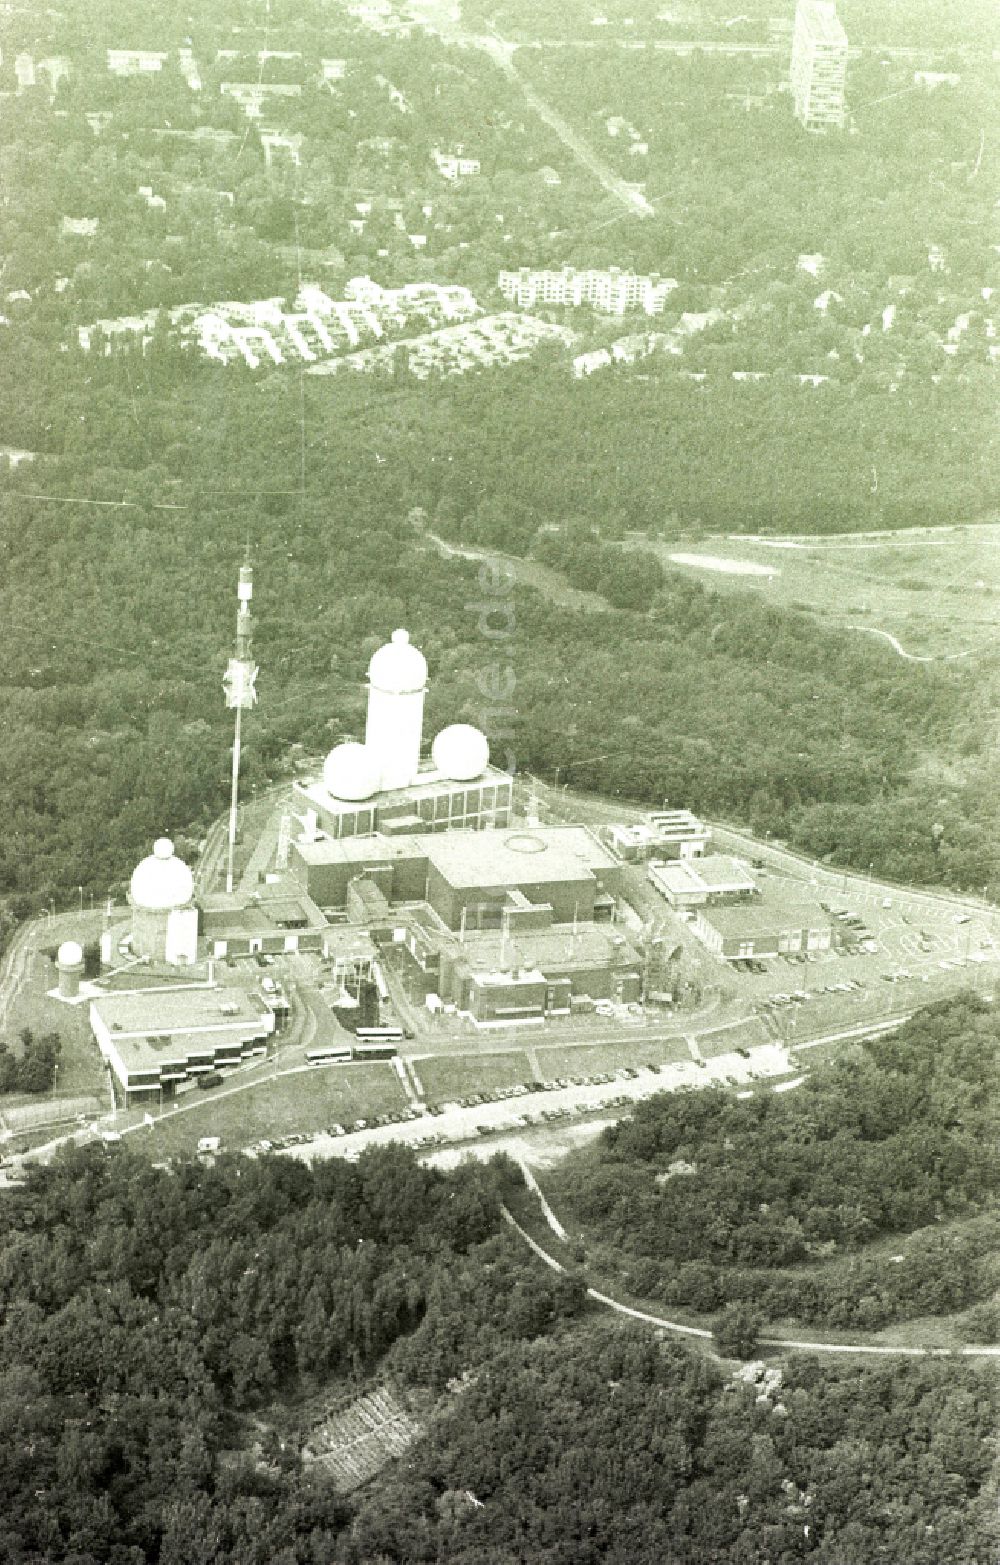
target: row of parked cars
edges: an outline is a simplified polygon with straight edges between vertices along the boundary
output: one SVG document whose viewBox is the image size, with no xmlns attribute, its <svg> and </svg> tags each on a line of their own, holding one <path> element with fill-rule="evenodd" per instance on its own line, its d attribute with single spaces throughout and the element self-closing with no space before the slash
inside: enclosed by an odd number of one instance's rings
<svg viewBox="0 0 1000 1565">
<path fill-rule="evenodd" d="M 845 994 L 863 989 L 865 985 L 862 980 L 851 979 L 816 987 L 809 991 L 799 989 L 788 992 L 774 992 L 767 998 L 770 1005 L 786 1005 L 792 1003 L 802 1003 L 826 994 L 840 993 Z"/>
</svg>

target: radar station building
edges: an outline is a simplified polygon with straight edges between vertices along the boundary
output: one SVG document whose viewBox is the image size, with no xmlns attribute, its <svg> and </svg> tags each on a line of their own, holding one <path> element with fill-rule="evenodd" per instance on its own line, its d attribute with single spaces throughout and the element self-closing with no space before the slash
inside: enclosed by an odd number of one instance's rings
<svg viewBox="0 0 1000 1565">
<path fill-rule="evenodd" d="M 469 724 L 452 724 L 435 737 L 429 760 L 421 761 L 423 710 L 427 684 L 427 663 L 401 628 L 372 657 L 368 672 L 368 704 L 364 743 L 349 742 L 338 745 L 328 754 L 320 777 L 294 785 L 306 838 L 319 832 L 334 840 L 378 833 L 388 836 L 480 829 L 509 825 L 512 813 L 513 778 L 489 765 L 489 746 L 485 735 Z"/>
<path fill-rule="evenodd" d="M 194 883 L 191 869 L 175 854 L 173 842 L 164 836 L 154 843 L 152 853 L 141 861 L 131 876 L 129 899 L 132 911 L 131 932 L 132 955 L 157 963 L 184 965 L 197 961 L 198 911 L 194 904 Z"/>
</svg>

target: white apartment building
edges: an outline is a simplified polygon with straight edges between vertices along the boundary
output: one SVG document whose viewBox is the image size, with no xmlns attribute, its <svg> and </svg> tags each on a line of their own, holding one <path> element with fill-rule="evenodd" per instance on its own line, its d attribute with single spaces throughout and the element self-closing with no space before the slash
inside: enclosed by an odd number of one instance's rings
<svg viewBox="0 0 1000 1565">
<path fill-rule="evenodd" d="M 481 171 L 481 164 L 480 160 L 464 156 L 464 148 L 459 147 L 451 152 L 443 152 L 438 149 L 433 150 L 433 159 L 441 175 L 452 182 L 458 179 L 478 175 Z"/>
<path fill-rule="evenodd" d="M 848 48 L 847 36 L 837 15 L 834 0 L 798 0 L 794 29 L 790 72 L 795 115 L 807 131 L 824 132 L 831 127 L 842 128 L 845 120 L 845 83 Z"/>
<path fill-rule="evenodd" d="M 107 53 L 107 68 L 111 73 L 121 76 L 126 76 L 160 72 L 169 55 L 165 52 L 141 50 L 120 50 L 108 48 Z"/>
<path fill-rule="evenodd" d="M 662 313 L 668 294 L 679 285 L 675 279 L 663 278 L 658 274 L 645 275 L 622 271 L 616 267 L 580 271 L 565 266 L 559 271 L 522 269 L 500 272 L 497 286 L 507 299 L 523 308 L 531 308 L 540 303 L 577 307 L 587 305 L 603 313 L 623 316 L 628 310 L 641 309 L 649 315 Z"/>
</svg>

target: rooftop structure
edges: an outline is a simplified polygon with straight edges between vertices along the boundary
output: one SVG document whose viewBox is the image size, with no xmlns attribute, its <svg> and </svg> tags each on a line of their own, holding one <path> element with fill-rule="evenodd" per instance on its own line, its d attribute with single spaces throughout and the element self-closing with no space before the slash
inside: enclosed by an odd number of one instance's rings
<svg viewBox="0 0 1000 1565">
<path fill-rule="evenodd" d="M 764 898 L 744 902 L 738 905 L 704 906 L 697 909 L 690 927 L 710 951 L 726 960 L 744 960 L 781 954 L 830 949 L 832 942 L 831 920 L 817 905 L 800 892 L 786 893 L 769 887 Z"/>
<path fill-rule="evenodd" d="M 696 859 L 680 860 L 670 863 L 649 863 L 648 874 L 650 881 L 672 906 L 681 908 L 745 900 L 759 896 L 759 886 L 740 861 L 724 855 L 706 855 Z"/>
<path fill-rule="evenodd" d="M 837 15 L 834 0 L 798 0 L 793 38 L 790 73 L 795 115 L 807 131 L 824 132 L 831 128 L 842 128 L 845 120 L 845 83 L 848 49 L 847 37 Z"/>
<path fill-rule="evenodd" d="M 633 824 L 615 823 L 600 827 L 600 837 L 622 860 L 634 862 L 656 857 L 660 859 L 688 859 L 704 853 L 710 839 L 710 829 L 689 811 L 681 809 L 648 812 L 641 822 Z"/>
<path fill-rule="evenodd" d="M 212 985 L 146 989 L 103 996 L 90 1003 L 90 1022 L 101 1051 L 128 1103 L 138 1096 L 158 1094 L 195 1075 L 240 1064 L 245 1059 L 266 1052 L 266 1041 L 275 1029 L 274 1013 L 257 995 Z"/>
<path fill-rule="evenodd" d="M 133 908 L 165 911 L 186 906 L 191 901 L 193 893 L 193 877 L 190 868 L 175 854 L 173 842 L 164 836 L 154 843 L 152 853 L 142 860 L 133 873 L 130 884 L 130 898 Z"/>
</svg>

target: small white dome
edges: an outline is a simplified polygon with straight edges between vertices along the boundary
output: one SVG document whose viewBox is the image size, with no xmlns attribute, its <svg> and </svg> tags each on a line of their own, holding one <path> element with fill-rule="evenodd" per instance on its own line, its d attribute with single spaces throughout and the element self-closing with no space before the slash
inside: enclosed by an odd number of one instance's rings
<svg viewBox="0 0 1000 1565">
<path fill-rule="evenodd" d="M 378 769 L 374 759 L 364 745 L 356 742 L 345 742 L 333 748 L 324 761 L 323 779 L 326 789 L 335 798 L 346 801 L 359 801 L 369 798 L 378 791 L 379 782 Z"/>
<path fill-rule="evenodd" d="M 432 759 L 436 768 L 449 779 L 457 781 L 470 781 L 482 775 L 489 763 L 489 745 L 486 736 L 477 728 L 468 724 L 455 724 L 447 727 L 436 736 L 432 746 Z"/>
<path fill-rule="evenodd" d="M 371 685 L 387 693 L 398 694 L 418 692 L 425 688 L 427 680 L 427 663 L 421 652 L 411 644 L 408 630 L 398 629 L 392 632 L 391 641 L 378 649 L 370 661 L 368 675 Z"/>
<path fill-rule="evenodd" d="M 172 841 L 168 838 L 160 838 L 154 843 L 153 852 L 138 865 L 131 878 L 130 895 L 133 906 L 154 911 L 169 910 L 186 906 L 192 899 L 194 887 L 193 876 L 187 864 L 175 855 Z"/>
<path fill-rule="evenodd" d="M 84 960 L 83 949 L 79 943 L 68 939 L 59 946 L 57 954 L 57 966 L 62 967 L 73 967 L 82 964 Z"/>
</svg>

